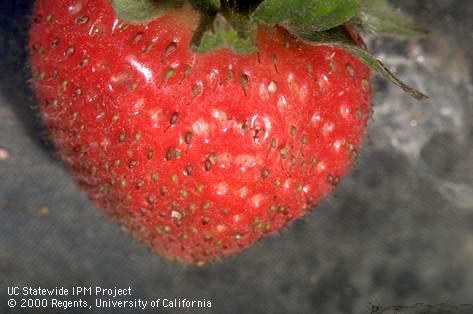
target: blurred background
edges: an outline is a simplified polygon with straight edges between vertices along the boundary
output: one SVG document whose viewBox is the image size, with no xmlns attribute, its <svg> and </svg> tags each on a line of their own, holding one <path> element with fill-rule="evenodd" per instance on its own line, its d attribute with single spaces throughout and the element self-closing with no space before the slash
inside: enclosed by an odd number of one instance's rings
<svg viewBox="0 0 473 314">
<path fill-rule="evenodd" d="M 71 287 L 75 285 L 132 288 L 133 297 L 149 300 L 160 298 L 208 299 L 212 301 L 212 309 L 159 309 L 160 313 L 473 313 L 473 277 L 473 2 L 460 0 L 413 0 L 391 1 L 395 6 L 414 17 L 419 25 L 433 33 L 427 39 L 403 41 L 388 39 L 369 40 L 370 46 L 400 77 L 429 94 L 431 101 L 419 103 L 404 95 L 399 89 L 380 79 L 375 80 L 374 115 L 357 165 L 332 196 L 321 203 L 313 213 L 291 225 L 287 230 L 263 240 L 241 254 L 201 268 L 171 264 L 137 244 L 90 203 L 73 182 L 56 156 L 38 117 L 29 81 L 26 46 L 28 25 L 33 1 L 24 0 L 0 2 L 0 313 L 18 313 L 7 306 L 7 286 Z M 446 304 L 432 308 L 426 304 Z M 115 309 L 109 313 L 127 313 Z M 81 313 L 77 309 L 66 313 Z"/>
</svg>

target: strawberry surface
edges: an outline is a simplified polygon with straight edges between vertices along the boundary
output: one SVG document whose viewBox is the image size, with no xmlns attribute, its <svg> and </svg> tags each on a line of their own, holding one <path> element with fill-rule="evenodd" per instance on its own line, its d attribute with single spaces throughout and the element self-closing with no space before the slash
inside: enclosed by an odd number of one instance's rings
<svg viewBox="0 0 473 314">
<path fill-rule="evenodd" d="M 110 216 L 129 230 L 136 239 L 167 258 L 200 264 L 240 251 L 265 235 L 277 231 L 312 209 L 321 199 L 332 191 L 357 155 L 370 113 L 370 69 L 345 50 L 323 45 L 313 45 L 297 40 L 281 28 L 259 26 L 257 38 L 258 53 L 242 56 L 224 48 L 201 55 L 192 51 L 188 47 L 199 19 L 197 12 L 186 6 L 144 24 L 129 24 L 118 20 L 108 0 L 40 0 L 36 3 L 30 38 L 31 61 L 34 77 L 34 84 L 44 120 L 62 158 L 75 179 L 92 200 Z"/>
</svg>

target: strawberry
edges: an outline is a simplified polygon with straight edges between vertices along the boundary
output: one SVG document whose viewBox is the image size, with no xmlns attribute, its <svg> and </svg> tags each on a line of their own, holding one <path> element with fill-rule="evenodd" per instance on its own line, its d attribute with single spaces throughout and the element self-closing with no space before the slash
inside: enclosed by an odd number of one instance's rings
<svg viewBox="0 0 473 314">
<path fill-rule="evenodd" d="M 424 95 L 403 84 L 367 52 L 357 30 L 361 27 L 371 30 L 368 17 L 376 15 L 368 4 L 353 0 L 352 7 L 335 2 L 337 15 L 315 10 L 317 19 L 301 17 L 301 0 L 282 6 L 280 1 L 243 1 L 236 7 L 222 1 L 178 1 L 37 0 L 30 35 L 31 63 L 34 75 L 34 85 L 43 118 L 62 158 L 74 178 L 91 199 L 113 219 L 127 228 L 136 239 L 160 254 L 171 259 L 200 264 L 240 251 L 265 235 L 275 232 L 308 212 L 337 185 L 357 156 L 371 110 L 370 71 L 372 67 L 418 99 Z M 307 0 L 317 6 L 328 5 Z"/>
</svg>

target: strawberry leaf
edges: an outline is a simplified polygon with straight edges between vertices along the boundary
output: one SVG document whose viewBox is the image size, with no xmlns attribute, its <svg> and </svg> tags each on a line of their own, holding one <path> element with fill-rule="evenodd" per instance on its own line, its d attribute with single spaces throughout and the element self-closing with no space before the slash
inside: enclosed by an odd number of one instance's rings
<svg viewBox="0 0 473 314">
<path fill-rule="evenodd" d="M 429 97 L 421 92 L 411 87 L 396 77 L 384 64 L 365 49 L 356 44 L 344 27 L 339 27 L 323 32 L 314 32 L 310 33 L 306 32 L 296 34 L 302 39 L 316 45 L 327 45 L 346 50 L 352 54 L 379 74 L 399 87 L 412 97 L 418 100 L 427 100 Z"/>
<path fill-rule="evenodd" d="M 111 3 L 115 11 L 117 18 L 118 18 L 127 22 L 139 24 L 150 20 L 160 16 L 165 13 L 169 10 L 178 7 L 182 6 L 184 0 L 111 0 Z"/>
<path fill-rule="evenodd" d="M 272 25 L 284 23 L 298 29 L 303 29 L 306 31 L 322 31 L 330 29 L 340 25 L 346 22 L 357 14 L 362 0 L 293 0 L 289 1 L 285 0 L 265 0 L 258 6 L 253 14 L 253 19 L 261 24 Z"/>
<path fill-rule="evenodd" d="M 376 34 L 396 36 L 423 36 L 428 33 L 422 30 L 421 30 L 407 17 L 401 14 L 397 11 L 385 0 L 363 0 L 361 9 L 356 19 L 356 21 L 361 28 L 367 33 Z"/>
<path fill-rule="evenodd" d="M 256 25 L 247 16 L 236 13 L 232 11 L 228 11 L 212 16 L 203 16 L 199 26 L 194 35 L 191 44 L 192 51 L 203 53 L 219 49 L 226 48 L 240 54 L 249 54 L 257 52 L 256 39 Z"/>
<path fill-rule="evenodd" d="M 221 6 L 221 1 L 219 0 L 191 0 L 191 3 L 194 8 L 207 15 L 212 15 L 216 13 L 217 13 Z"/>
</svg>

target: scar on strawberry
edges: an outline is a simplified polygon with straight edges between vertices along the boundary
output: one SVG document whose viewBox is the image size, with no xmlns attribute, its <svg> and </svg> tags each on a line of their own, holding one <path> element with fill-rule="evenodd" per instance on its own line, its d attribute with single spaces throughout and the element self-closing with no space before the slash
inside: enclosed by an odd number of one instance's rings
<svg viewBox="0 0 473 314">
<path fill-rule="evenodd" d="M 127 229 L 136 240 L 169 259 L 200 265 L 239 252 L 264 236 L 276 232 L 313 209 L 321 199 L 333 191 L 358 155 L 371 110 L 371 70 L 378 73 L 418 100 L 427 99 L 425 95 L 396 78 L 382 63 L 369 53 L 360 33 L 417 36 L 425 34 L 383 0 L 297 0 L 232 1 L 218 0 L 169 1 L 163 0 L 36 0 L 29 43 L 35 90 L 43 119 L 61 157 L 75 180 L 87 194 L 107 215 Z"/>
</svg>

